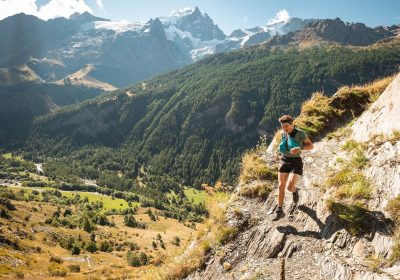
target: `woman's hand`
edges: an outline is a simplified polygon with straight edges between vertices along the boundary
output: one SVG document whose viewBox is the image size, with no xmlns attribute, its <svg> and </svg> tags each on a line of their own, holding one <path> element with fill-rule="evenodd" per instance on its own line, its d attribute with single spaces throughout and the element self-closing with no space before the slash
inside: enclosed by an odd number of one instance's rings
<svg viewBox="0 0 400 280">
<path fill-rule="evenodd" d="M 294 147 L 296 148 L 292 148 L 290 151 L 291 154 L 295 155 L 299 153 L 301 149 L 299 148 L 301 147 Z"/>
</svg>

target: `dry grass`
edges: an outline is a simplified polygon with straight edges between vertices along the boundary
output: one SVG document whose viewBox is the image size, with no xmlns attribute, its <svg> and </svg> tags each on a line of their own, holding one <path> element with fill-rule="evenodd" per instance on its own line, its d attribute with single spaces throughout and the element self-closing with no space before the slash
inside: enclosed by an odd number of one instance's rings
<svg viewBox="0 0 400 280">
<path fill-rule="evenodd" d="M 193 240 L 195 246 L 189 246 L 182 254 L 179 258 L 171 259 L 165 262 L 165 264 L 159 268 L 155 269 L 147 276 L 142 279 L 148 280 L 158 279 L 173 280 L 182 279 L 197 269 L 203 266 L 207 253 L 223 241 L 227 241 L 228 239 L 236 234 L 234 229 L 230 228 L 227 229 L 225 218 L 225 206 L 230 196 L 228 193 L 217 193 L 207 201 L 207 205 L 210 215 L 205 227 L 204 230 L 199 232 L 196 240 Z"/>
<path fill-rule="evenodd" d="M 348 153 L 348 160 L 340 159 L 340 169 L 329 175 L 326 183 L 327 188 L 334 188 L 335 200 L 330 198 L 327 202 L 327 207 L 344 225 L 347 231 L 354 235 L 359 235 L 367 231 L 369 225 L 370 213 L 367 206 L 367 201 L 372 198 L 373 190 L 372 186 L 363 173 L 363 169 L 367 166 L 368 160 L 364 154 L 364 146 L 356 141 L 349 140 L 341 148 Z"/>
<path fill-rule="evenodd" d="M 396 224 L 400 224 L 400 196 L 397 196 L 397 197 L 391 200 L 390 200 L 385 209 L 385 210 L 389 212 L 391 217 L 395 222 Z"/>
<path fill-rule="evenodd" d="M 342 111 L 334 108 L 335 107 L 331 106 L 332 98 L 326 96 L 319 92 L 314 93 L 311 99 L 303 104 L 301 109 L 301 113 L 299 117 L 295 119 L 295 124 L 301 128 L 311 137 L 313 137 L 325 129 L 328 120 L 331 120 L 342 113 Z"/>
<path fill-rule="evenodd" d="M 239 194 L 243 196 L 248 197 L 254 198 L 259 197 L 265 199 L 267 198 L 273 189 L 273 185 L 268 182 L 263 181 L 261 182 L 257 182 L 253 184 L 249 184 L 242 187 L 240 190 Z"/>
<path fill-rule="evenodd" d="M 390 142 L 390 143 L 394 144 L 398 141 L 400 141 L 400 131 L 396 130 L 398 131 L 394 131 L 390 136 L 383 135 L 385 134 L 380 134 L 374 135 L 371 141 L 373 141 L 374 145 L 380 145 L 386 142 Z"/>
<path fill-rule="evenodd" d="M 392 265 L 400 260 L 400 230 L 398 227 L 394 235 L 394 243 L 392 247 L 392 253 L 390 257 L 389 258 L 389 265 Z"/>
<path fill-rule="evenodd" d="M 241 170 L 239 178 L 239 182 L 242 184 L 247 184 L 253 181 L 260 181 L 277 180 L 277 172 L 269 167 L 265 160 L 263 159 L 261 154 L 254 150 L 253 150 L 244 154 L 242 158 L 242 163 Z"/>
<path fill-rule="evenodd" d="M 372 82 L 362 86 L 353 86 L 351 87 L 345 86 L 339 89 L 338 94 L 343 96 L 351 94 L 364 95 L 368 98 L 368 103 L 372 104 L 374 102 L 377 100 L 389 84 L 393 81 L 397 74 L 395 75 L 390 76 L 380 79 L 376 80 Z"/>
<path fill-rule="evenodd" d="M 346 199 L 349 201 L 354 202 L 358 200 L 369 200 L 372 196 L 372 188 L 371 183 L 367 180 L 362 171 L 367 165 L 368 161 L 363 152 L 364 146 L 357 142 L 350 140 L 343 145 L 342 150 L 352 153 L 350 159 L 346 160 L 341 159 L 341 168 L 329 176 L 326 182 L 327 187 L 332 188 L 336 188 L 336 197 L 340 199 Z"/>
<path fill-rule="evenodd" d="M 381 270 L 385 263 L 385 261 L 381 258 L 377 257 L 373 255 L 372 255 L 366 258 L 366 260 L 368 265 L 372 270 L 372 271 L 377 273 L 381 273 Z"/>
<path fill-rule="evenodd" d="M 52 279 L 58 275 L 66 273 L 65 279 L 93 279 L 140 279 L 153 269 L 153 265 L 136 268 L 129 266 L 126 259 L 126 250 L 109 253 L 102 252 L 90 253 L 82 251 L 80 256 L 71 256 L 69 251 L 60 247 L 57 242 L 52 239 L 52 235 L 72 236 L 76 238 L 80 235 L 87 242 L 90 238 L 90 234 L 80 229 L 69 229 L 49 226 L 43 223 L 46 218 L 57 210 L 57 206 L 42 202 L 40 208 L 38 202 L 11 201 L 18 210 L 11 212 L 12 220 L 0 219 L 4 237 L 13 241 L 17 241 L 22 250 L 10 249 L 6 247 L 0 249 L 0 261 L 5 258 L 9 260 L 0 265 L 0 279 L 16 279 L 15 269 L 12 264 L 19 261 L 18 271 L 26 279 Z M 146 209 L 140 209 L 136 216 L 136 220 L 148 223 L 149 227 L 145 230 L 125 227 L 121 216 L 108 216 L 116 222 L 116 227 L 107 227 L 99 226 L 95 233 L 99 243 L 103 240 L 110 240 L 118 243 L 131 241 L 136 243 L 140 246 L 140 250 L 153 257 L 151 263 L 170 260 L 180 253 L 194 235 L 204 230 L 204 225 L 196 224 L 197 230 L 192 229 L 173 219 L 166 219 L 162 216 L 158 222 L 151 221 L 148 215 L 144 213 Z M 165 244 L 166 250 L 159 247 L 155 250 L 151 246 L 157 235 L 161 235 Z M 181 247 L 172 246 L 171 241 L 175 235 L 179 235 L 181 242 Z M 87 262 L 73 259 L 68 260 L 64 258 L 85 258 L 90 255 L 91 261 L 90 267 Z M 71 272 L 69 266 L 80 266 L 80 272 Z M 62 264 L 51 261 L 50 255 L 54 256 L 53 260 L 63 259 Z M 24 218 L 31 215 L 28 223 Z M 31 211 L 34 207 L 39 211 Z M 205 243 L 204 250 L 208 250 Z M 77 210 L 72 206 L 73 211 Z M 31 232 L 30 228 L 36 231 Z M 41 248 L 38 252 L 36 248 Z M 153 277 L 148 279 L 157 279 Z M 18 232 L 18 236 L 14 233 Z"/>
<path fill-rule="evenodd" d="M 374 102 L 378 99 L 381 94 L 385 89 L 393 80 L 396 76 L 389 76 L 389 77 L 378 79 L 368 84 L 360 86 L 345 86 L 341 88 L 331 97 L 325 96 L 322 92 L 317 92 L 312 95 L 311 99 L 305 102 L 302 107 L 300 115 L 296 118 L 295 123 L 297 126 L 305 131 L 311 139 L 322 137 L 324 133 L 334 130 L 339 124 L 344 124 L 358 116 Z"/>
</svg>

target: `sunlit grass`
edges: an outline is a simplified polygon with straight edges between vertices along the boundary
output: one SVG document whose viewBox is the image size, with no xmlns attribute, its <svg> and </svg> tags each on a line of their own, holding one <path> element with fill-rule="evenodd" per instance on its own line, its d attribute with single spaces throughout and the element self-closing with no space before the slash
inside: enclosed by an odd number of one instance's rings
<svg viewBox="0 0 400 280">
<path fill-rule="evenodd" d="M 158 268 L 153 268 L 143 279 L 149 280 L 158 279 L 166 279 L 175 280 L 184 278 L 197 269 L 204 265 L 206 254 L 221 243 L 226 242 L 237 234 L 237 229 L 227 227 L 225 219 L 225 207 L 227 202 L 230 197 L 230 193 L 218 192 L 214 192 L 205 202 L 208 210 L 210 214 L 208 219 L 205 224 L 204 230 L 200 231 L 195 241 L 197 245 L 186 249 L 181 257 L 170 258 L 164 262 L 166 263 Z"/>
<path fill-rule="evenodd" d="M 11 153 L 5 153 L 4 155 L 3 153 L 3 158 L 6 159 L 14 159 L 19 161 L 23 161 L 22 157 L 20 156 L 13 156 L 13 154 Z"/>
<path fill-rule="evenodd" d="M 208 198 L 208 194 L 204 191 L 202 190 L 198 190 L 191 188 L 184 188 L 184 192 L 187 197 L 191 202 L 192 198 L 195 204 L 201 203 L 204 203 L 207 199 Z"/>
<path fill-rule="evenodd" d="M 366 231 L 370 226 L 370 213 L 368 209 L 364 207 L 361 203 L 346 203 L 338 202 L 332 199 L 327 201 L 327 207 L 333 214 L 337 216 L 342 223 L 346 226 L 347 231 L 353 235 L 359 235 Z"/>
<path fill-rule="evenodd" d="M 262 158 L 260 154 L 253 150 L 244 154 L 242 158 L 242 163 L 241 170 L 239 178 L 239 183 L 246 184 L 252 181 L 261 180 L 277 180 L 277 171 L 270 168 L 266 162 Z"/>
<path fill-rule="evenodd" d="M 378 79 L 368 84 L 357 86 L 345 86 L 341 88 L 331 97 L 329 97 L 320 92 L 317 92 L 312 95 L 311 99 L 303 103 L 301 110 L 301 114 L 295 119 L 295 124 L 306 132 L 308 136 L 312 139 L 318 136 L 321 137 L 321 133 L 327 131 L 332 130 L 332 124 L 338 124 L 338 122 L 347 122 L 349 118 L 354 119 L 356 110 L 359 114 L 370 106 L 372 102 L 376 101 L 386 88 L 393 80 L 395 76 L 389 76 L 389 77 Z M 331 136 L 335 136 L 333 133 Z"/>
<path fill-rule="evenodd" d="M 129 208 L 128 202 L 123 199 L 117 198 L 114 199 L 110 196 L 105 195 L 96 193 L 85 192 L 79 191 L 60 191 L 64 197 L 70 198 L 74 198 L 78 194 L 80 195 L 81 199 L 88 198 L 89 202 L 94 202 L 101 201 L 103 204 L 103 211 L 114 209 L 118 210 L 123 209 Z M 25 190 L 27 193 L 26 198 L 27 195 L 32 193 L 33 190 L 57 190 L 56 188 L 48 187 L 35 188 L 25 187 L 9 186 L 9 188 L 16 190 Z M 132 202 L 132 207 L 136 206 L 140 206 L 140 202 Z"/>
<path fill-rule="evenodd" d="M 101 201 L 103 204 L 103 208 L 106 210 L 116 209 L 117 210 L 121 209 L 125 209 L 129 207 L 128 202 L 122 199 L 117 198 L 113 199 L 112 197 L 105 195 L 93 193 L 86 192 L 72 191 L 62 191 L 62 195 L 68 198 L 73 198 L 77 194 L 81 195 L 81 199 L 88 198 L 89 202 L 94 202 Z M 132 206 L 140 206 L 140 203 L 136 202 L 132 202 Z"/>
</svg>

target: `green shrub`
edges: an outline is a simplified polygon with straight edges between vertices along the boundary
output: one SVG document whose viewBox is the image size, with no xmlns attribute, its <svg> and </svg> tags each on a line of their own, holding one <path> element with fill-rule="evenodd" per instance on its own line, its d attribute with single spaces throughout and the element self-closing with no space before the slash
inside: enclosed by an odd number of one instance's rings
<svg viewBox="0 0 400 280">
<path fill-rule="evenodd" d="M 146 265 L 149 263 L 148 256 L 143 252 L 140 253 L 128 252 L 127 255 L 128 262 L 131 266 L 136 267 Z"/>
<path fill-rule="evenodd" d="M 71 249 L 71 254 L 74 255 L 79 255 L 80 253 L 80 248 L 76 245 L 74 245 Z"/>
<path fill-rule="evenodd" d="M 327 201 L 327 207 L 334 215 L 338 217 L 345 227 L 350 234 L 355 235 L 359 235 L 367 231 L 370 226 L 371 215 L 370 211 L 366 208 L 360 203 L 348 204 L 337 202 L 332 199 Z"/>
<path fill-rule="evenodd" d="M 223 245 L 234 239 L 237 235 L 239 231 L 238 228 L 234 227 L 231 227 L 226 225 L 225 227 L 221 227 L 219 232 L 217 235 L 217 242 L 222 245 Z"/>
<path fill-rule="evenodd" d="M 105 240 L 106 241 L 101 241 L 99 246 L 99 250 L 103 252 L 108 252 L 112 251 L 112 248 L 109 242 Z"/>
<path fill-rule="evenodd" d="M 50 276 L 63 277 L 67 276 L 67 269 L 64 267 L 56 263 L 52 263 L 48 268 L 48 273 L 49 271 Z"/>
<path fill-rule="evenodd" d="M 397 196 L 397 197 L 389 201 L 385 209 L 385 210 L 389 212 L 391 217 L 395 222 L 398 225 L 400 225 L 400 196 Z"/>
<path fill-rule="evenodd" d="M 80 271 L 81 270 L 79 265 L 69 265 L 68 267 L 71 273 L 72 272 L 79 273 Z"/>
<path fill-rule="evenodd" d="M 59 263 L 59 264 L 63 263 L 63 261 L 60 257 L 54 256 L 50 256 L 50 260 L 49 260 L 50 262 Z"/>
<path fill-rule="evenodd" d="M 172 244 L 176 246 L 180 246 L 180 238 L 178 236 L 174 236 L 172 241 L 171 242 Z"/>
<path fill-rule="evenodd" d="M 91 253 L 93 253 L 97 251 L 98 249 L 96 245 L 96 242 L 91 241 L 87 244 L 86 249 L 87 251 Z"/>
</svg>

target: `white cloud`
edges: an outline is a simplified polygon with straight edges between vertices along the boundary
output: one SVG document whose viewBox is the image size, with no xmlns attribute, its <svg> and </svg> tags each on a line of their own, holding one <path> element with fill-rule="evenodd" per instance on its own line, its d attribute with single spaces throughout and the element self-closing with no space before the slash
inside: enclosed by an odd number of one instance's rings
<svg viewBox="0 0 400 280">
<path fill-rule="evenodd" d="M 27 0 L 23 1 L 13 0 L 0 0 L 0 19 L 2 19 L 11 15 L 12 15 L 23 12 L 27 14 L 32 14 L 32 11 L 36 11 L 37 7 L 35 3 L 35 0 Z"/>
<path fill-rule="evenodd" d="M 290 16 L 288 12 L 284 9 L 277 12 L 276 16 L 268 21 L 268 25 L 273 24 L 280 22 L 287 22 L 290 18 Z"/>
<path fill-rule="evenodd" d="M 246 16 L 244 16 L 243 21 L 243 23 L 247 23 L 248 19 L 248 17 Z"/>
<path fill-rule="evenodd" d="M 101 11 L 102 11 L 106 10 L 104 9 L 104 5 L 102 0 L 96 0 L 96 4 Z"/>
<path fill-rule="evenodd" d="M 33 15 L 45 20 L 54 18 L 59 17 L 64 17 L 68 18 L 72 14 L 76 12 L 81 13 L 87 11 L 92 13 L 92 9 L 86 4 L 84 0 L 52 0 L 45 5 L 41 6 L 39 10 L 35 0 L 0 0 L 0 19 L 19 13 L 24 12 L 22 13 Z"/>
<path fill-rule="evenodd" d="M 81 13 L 87 11 L 92 12 L 91 8 L 82 0 L 51 0 L 47 5 L 42 6 L 38 12 L 38 16 L 43 19 L 49 19 L 57 17 L 64 17 L 68 18 L 71 15 L 76 12 Z"/>
</svg>

